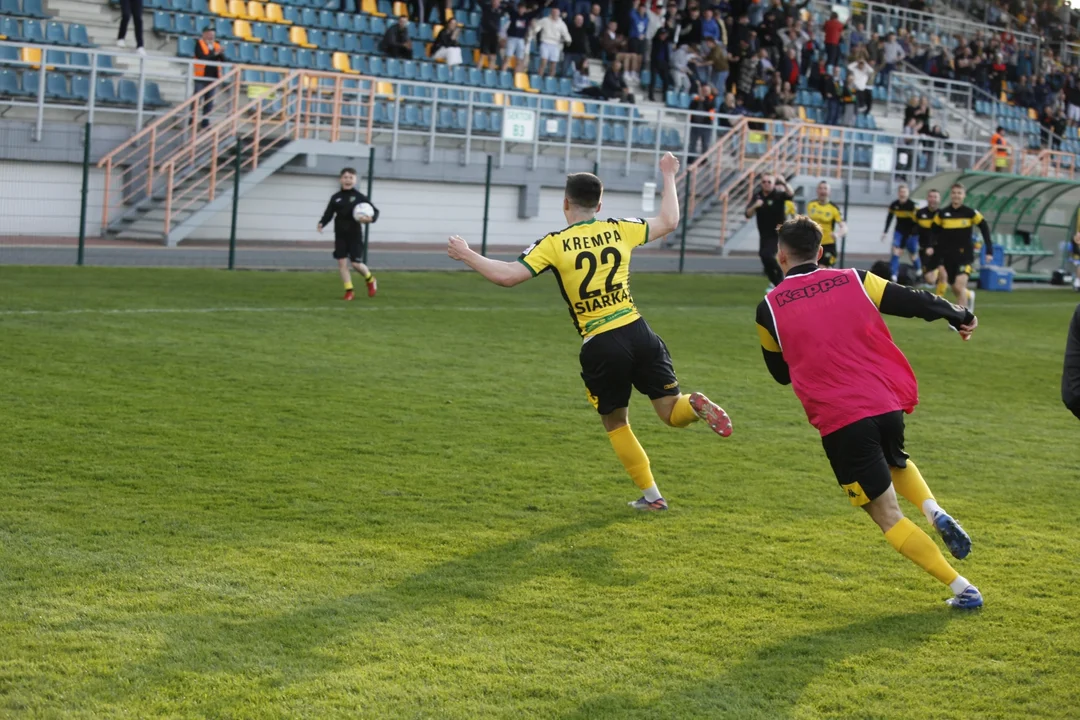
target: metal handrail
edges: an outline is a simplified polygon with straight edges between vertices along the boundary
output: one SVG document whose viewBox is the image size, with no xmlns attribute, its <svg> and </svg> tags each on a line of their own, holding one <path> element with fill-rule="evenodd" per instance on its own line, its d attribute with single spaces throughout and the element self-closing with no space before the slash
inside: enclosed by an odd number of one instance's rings
<svg viewBox="0 0 1080 720">
<path fill-rule="evenodd" d="M 735 122 L 710 148 L 693 163 L 688 166 L 677 176 L 676 187 L 681 189 L 686 187 L 686 179 L 689 174 L 690 187 L 688 197 L 684 200 L 686 220 L 691 221 L 699 205 L 707 205 L 719 195 L 724 159 L 733 148 L 737 148 L 738 157 L 733 170 L 742 170 L 745 159 L 745 143 L 749 121 L 745 116 Z M 703 193 L 700 201 L 698 193 Z"/>
</svg>

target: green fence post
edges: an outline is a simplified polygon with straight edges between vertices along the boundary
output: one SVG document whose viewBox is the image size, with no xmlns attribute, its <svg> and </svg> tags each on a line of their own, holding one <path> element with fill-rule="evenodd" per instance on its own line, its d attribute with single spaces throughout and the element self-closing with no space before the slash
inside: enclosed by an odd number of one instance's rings
<svg viewBox="0 0 1080 720">
<path fill-rule="evenodd" d="M 375 159 L 375 149 L 373 145 L 369 150 L 369 157 L 367 175 L 367 193 L 368 203 L 372 203 L 373 179 Z M 366 265 L 368 258 L 368 248 L 370 229 L 370 223 L 364 225 L 363 234 L 362 260 Z"/>
<path fill-rule="evenodd" d="M 234 176 L 232 206 L 228 262 L 228 269 L 233 270 L 235 266 L 236 241 L 239 199 L 240 191 L 240 184 L 242 161 L 242 140 L 238 138 L 236 143 L 234 163 Z"/>
<path fill-rule="evenodd" d="M 87 215 L 88 203 L 90 158 L 91 146 L 92 124 L 87 122 L 84 129 L 84 151 L 83 156 L 80 216 L 77 261 L 78 266 L 84 266 Z"/>
<path fill-rule="evenodd" d="M 687 231 L 690 218 L 688 215 L 684 214 L 682 224 L 678 268 L 678 273 L 683 274 Z M 691 173 L 687 169 L 686 178 L 686 186 L 683 204 L 685 208 L 689 207 Z"/>
<path fill-rule="evenodd" d="M 481 249 L 481 255 L 486 257 L 488 233 L 490 197 L 491 185 L 492 163 L 492 156 L 488 154 L 486 167 L 485 190 L 482 238 Z"/>
<path fill-rule="evenodd" d="M 846 182 L 844 185 L 844 199 L 843 216 L 845 224 L 848 222 L 849 202 L 849 186 Z M 842 240 L 841 238 L 839 260 L 839 266 L 841 269 L 845 268 L 845 261 L 847 234 L 846 232 Z"/>
</svg>

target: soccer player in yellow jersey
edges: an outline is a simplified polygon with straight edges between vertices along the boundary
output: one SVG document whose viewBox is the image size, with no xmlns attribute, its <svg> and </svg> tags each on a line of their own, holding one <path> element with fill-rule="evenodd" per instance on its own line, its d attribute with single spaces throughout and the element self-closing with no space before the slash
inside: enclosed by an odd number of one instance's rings
<svg viewBox="0 0 1080 720">
<path fill-rule="evenodd" d="M 807 215 L 820 226 L 822 233 L 821 245 L 822 249 L 822 256 L 818 264 L 822 267 L 833 267 L 837 261 L 836 238 L 846 234 L 846 227 L 840 209 L 830 201 L 831 188 L 828 182 L 823 180 L 818 184 L 816 192 L 816 199 L 807 204 Z"/>
<path fill-rule="evenodd" d="M 567 178 L 563 208 L 568 228 L 551 233 L 529 246 L 514 263 L 485 258 L 469 248 L 465 240 L 455 235 L 448 240 L 448 256 L 473 268 L 494 284 L 506 287 L 517 285 L 547 270 L 553 273 L 583 342 L 580 353 L 581 374 L 591 403 L 597 410 L 615 452 L 643 496 L 629 505 L 639 510 L 662 511 L 668 507 L 653 478 L 648 457 L 628 424 L 628 405 L 633 387 L 649 397 L 660 419 L 672 427 L 685 427 L 700 419 L 705 421 L 713 431 L 724 437 L 731 435 L 732 425 L 725 411 L 699 392 L 682 395 L 666 345 L 639 314 L 629 290 L 629 259 L 634 248 L 673 232 L 681 219 L 674 179 L 680 164 L 670 152 L 659 161 L 663 179 L 663 194 L 659 216 L 647 219 L 597 219 L 602 203 L 603 185 L 597 176 L 587 173 L 570 174 Z"/>
</svg>

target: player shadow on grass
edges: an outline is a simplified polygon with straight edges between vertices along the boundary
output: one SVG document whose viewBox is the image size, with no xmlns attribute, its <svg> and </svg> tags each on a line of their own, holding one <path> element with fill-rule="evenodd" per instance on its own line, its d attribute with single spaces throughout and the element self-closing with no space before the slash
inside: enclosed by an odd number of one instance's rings
<svg viewBox="0 0 1080 720">
<path fill-rule="evenodd" d="M 562 720 L 593 720 L 600 718 L 706 717 L 713 718 L 758 718 L 773 720 L 792 716 L 801 697 L 810 684 L 849 657 L 886 650 L 908 652 L 942 630 L 954 618 L 946 607 L 935 610 L 887 616 L 791 637 L 763 648 L 731 666 L 726 672 L 702 684 L 668 687 L 654 685 L 640 695 L 611 693 L 592 698 L 567 716 Z M 657 692 L 657 698 L 641 697 L 647 692 Z M 875 684 L 873 691 L 878 693 L 881 688 Z"/>
<path fill-rule="evenodd" d="M 172 695 L 187 684 L 186 697 L 208 697 L 202 684 L 204 679 L 223 674 L 234 676 L 224 684 L 232 695 L 214 694 L 215 711 L 223 711 L 221 704 L 243 704 L 245 682 L 258 686 L 285 685 L 356 664 L 359 655 L 371 662 L 394 653 L 394 649 L 358 635 L 381 624 L 405 620 L 411 613 L 428 612 L 457 601 L 490 598 L 509 587 L 543 577 L 568 575 L 590 583 L 612 586 L 634 584 L 644 577 L 637 568 L 625 569 L 616 561 L 611 550 L 579 536 L 619 523 L 637 520 L 622 513 L 610 513 L 559 526 L 451 560 L 411 576 L 395 585 L 303 607 L 272 617 L 246 622 L 227 613 L 162 619 L 168 639 L 161 653 L 119 671 L 115 676 L 97 681 L 91 691 L 97 697 L 113 697 L 121 687 L 127 693 Z M 347 648 L 340 656 L 334 648 Z"/>
</svg>

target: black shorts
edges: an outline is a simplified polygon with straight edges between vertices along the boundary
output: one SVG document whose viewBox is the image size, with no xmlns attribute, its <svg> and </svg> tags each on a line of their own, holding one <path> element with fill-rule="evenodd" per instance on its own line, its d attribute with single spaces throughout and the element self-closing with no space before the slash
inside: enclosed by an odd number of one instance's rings
<svg viewBox="0 0 1080 720">
<path fill-rule="evenodd" d="M 899 410 L 857 421 L 823 437 L 822 444 L 839 483 L 853 505 L 861 506 L 877 498 L 888 489 L 892 481 L 890 467 L 905 468 L 908 456 L 904 451 L 904 412 Z"/>
<path fill-rule="evenodd" d="M 935 251 L 933 254 L 927 255 L 926 252 L 927 248 L 920 248 L 919 253 L 920 260 L 924 274 L 937 269 L 941 263 L 939 254 Z"/>
<path fill-rule="evenodd" d="M 819 262 L 819 267 L 833 267 L 836 263 L 838 259 L 837 248 L 835 243 L 828 244 L 822 245 L 822 256 Z"/>
<path fill-rule="evenodd" d="M 680 390 L 667 347 L 661 338 L 655 334 L 642 317 L 630 324 L 595 335 L 584 343 L 580 352 L 581 376 L 587 388 L 590 401 L 600 414 L 607 414 L 628 406 L 633 387 L 653 400 L 661 397 L 678 395 Z"/>
<path fill-rule="evenodd" d="M 629 38 L 627 46 L 628 52 L 632 54 L 642 55 L 644 53 L 645 45 L 645 38 Z"/>
<path fill-rule="evenodd" d="M 335 244 L 333 254 L 334 259 L 342 259 L 347 257 L 354 262 L 361 262 L 362 258 L 363 242 L 362 235 L 358 235 L 340 236 L 335 234 Z"/>
<path fill-rule="evenodd" d="M 961 275 L 970 275 L 972 271 L 973 253 L 946 253 L 940 259 L 941 266 L 945 268 L 950 281 L 953 281 Z"/>
<path fill-rule="evenodd" d="M 483 55 L 497 55 L 499 51 L 499 37 L 497 31 L 493 32 L 489 31 L 483 31 L 480 35 L 479 51 Z"/>
</svg>

